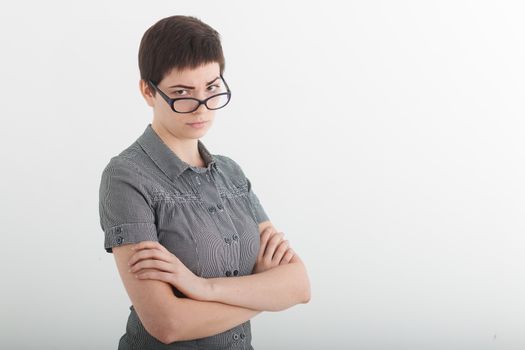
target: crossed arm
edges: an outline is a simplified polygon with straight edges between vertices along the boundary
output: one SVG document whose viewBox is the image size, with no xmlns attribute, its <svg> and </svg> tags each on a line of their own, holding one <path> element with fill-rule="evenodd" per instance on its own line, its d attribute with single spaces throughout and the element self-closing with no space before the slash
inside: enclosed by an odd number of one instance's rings
<svg viewBox="0 0 525 350">
<path fill-rule="evenodd" d="M 129 244 L 112 248 L 119 272 L 129 296 L 144 326 L 149 333 L 160 341 L 166 344 L 176 341 L 194 339 L 214 335 L 234 327 L 247 321 L 262 311 L 276 311 L 283 310 L 298 303 L 308 303 L 310 296 L 310 287 L 305 267 L 296 253 L 290 262 L 256 274 L 245 276 L 210 279 L 211 287 L 210 299 L 203 301 L 186 298 L 177 298 L 173 293 L 170 285 L 164 281 L 136 279 L 132 273 L 128 272 L 128 261 L 134 252 Z M 259 224 L 260 233 L 268 226 L 273 226 L 269 220 Z"/>
<path fill-rule="evenodd" d="M 298 303 L 307 303 L 310 298 L 310 288 L 308 278 L 304 264 L 297 254 L 296 254 L 288 264 L 278 266 L 260 273 L 233 278 L 229 277 L 213 278 L 209 279 L 211 286 L 211 292 L 208 301 L 215 301 L 249 308 L 262 311 L 280 311 L 290 307 Z"/>
<path fill-rule="evenodd" d="M 305 265 L 299 257 L 296 252 L 288 264 L 283 264 L 259 273 L 233 278 L 229 277 L 211 278 L 207 280 L 210 282 L 210 292 L 206 301 L 214 301 L 244 307 L 261 311 L 280 311 L 290 307 L 298 303 L 307 303 L 310 298 L 310 287 Z M 266 221 L 259 224 L 260 235 L 268 227 L 275 229 L 270 221 Z"/>
</svg>

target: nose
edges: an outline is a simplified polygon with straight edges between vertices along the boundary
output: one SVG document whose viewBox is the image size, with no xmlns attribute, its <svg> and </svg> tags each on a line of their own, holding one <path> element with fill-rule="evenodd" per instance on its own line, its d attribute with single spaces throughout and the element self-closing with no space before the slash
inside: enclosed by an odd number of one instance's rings
<svg viewBox="0 0 525 350">
<path fill-rule="evenodd" d="M 199 105 L 198 109 L 193 112 L 194 114 L 199 113 L 199 114 L 201 113 L 205 113 L 207 110 L 207 108 L 204 103 L 203 103 Z"/>
</svg>

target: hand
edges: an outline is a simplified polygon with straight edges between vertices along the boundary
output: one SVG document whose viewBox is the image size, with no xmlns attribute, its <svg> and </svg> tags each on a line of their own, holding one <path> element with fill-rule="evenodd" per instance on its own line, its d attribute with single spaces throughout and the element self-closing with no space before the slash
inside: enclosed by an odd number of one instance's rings
<svg viewBox="0 0 525 350">
<path fill-rule="evenodd" d="M 287 264 L 294 257 L 294 253 L 287 240 L 281 240 L 284 236 L 284 232 L 275 232 L 275 230 L 272 226 L 268 226 L 261 234 L 260 241 L 260 247 L 255 266 L 252 273 L 257 273 L 262 272 L 277 266 Z"/>
<path fill-rule="evenodd" d="M 160 280 L 169 283 L 191 299 L 197 300 L 206 301 L 211 292 L 211 286 L 207 279 L 194 275 L 180 260 L 157 241 L 142 241 L 131 248 L 136 251 L 129 260 L 130 272 L 135 273 L 137 278 L 144 279 Z"/>
</svg>

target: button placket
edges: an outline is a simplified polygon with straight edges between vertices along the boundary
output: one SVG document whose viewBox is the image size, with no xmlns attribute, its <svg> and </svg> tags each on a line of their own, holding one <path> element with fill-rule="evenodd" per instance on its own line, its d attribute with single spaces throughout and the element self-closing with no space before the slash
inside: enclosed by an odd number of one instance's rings
<svg viewBox="0 0 525 350">
<path fill-rule="evenodd" d="M 220 193 L 215 184 L 215 180 L 211 171 L 208 174 L 208 172 L 204 175 L 211 181 L 207 182 L 202 182 L 200 188 L 199 186 L 199 191 L 204 202 L 205 208 L 214 219 L 215 220 L 223 222 L 226 221 L 219 218 L 213 216 L 218 215 L 225 215 L 225 206 L 221 197 Z M 220 232 L 225 243 L 229 245 L 234 241 L 238 241 L 238 235 L 234 236 L 227 231 L 223 232 Z M 235 227 L 231 227 L 229 230 L 233 229 L 235 233 Z M 225 218 L 227 222 L 230 221 L 229 218 Z"/>
<path fill-rule="evenodd" d="M 196 183 L 196 184 L 200 186 L 201 184 L 200 177 L 199 175 L 195 175 L 194 178 L 194 179 Z"/>
<path fill-rule="evenodd" d="M 195 186 L 200 195 L 205 210 L 207 210 L 212 220 L 216 221 L 219 230 L 218 233 L 226 246 L 225 251 L 231 261 L 231 265 L 227 265 L 223 272 L 223 276 L 230 277 L 239 276 L 239 272 L 238 268 L 239 262 L 239 236 L 236 232 L 236 228 L 232 220 L 226 212 L 225 203 L 217 186 L 215 177 L 212 171 L 197 175 L 194 175 L 194 182 L 197 183 L 197 176 L 201 176 L 200 186 Z M 206 176 L 207 181 L 203 181 Z"/>
<path fill-rule="evenodd" d="M 217 211 L 217 209 L 222 211 L 224 208 L 221 202 L 222 202 L 219 192 L 216 186 L 212 176 L 207 172 L 205 174 L 199 176 L 205 176 L 209 181 L 200 181 L 200 179 L 197 179 L 198 175 L 195 176 L 195 182 L 198 183 L 198 190 L 206 204 L 207 207 L 209 208 L 213 206 L 215 209 L 207 209 L 211 212 Z M 220 203 L 222 205 L 217 205 Z"/>
</svg>

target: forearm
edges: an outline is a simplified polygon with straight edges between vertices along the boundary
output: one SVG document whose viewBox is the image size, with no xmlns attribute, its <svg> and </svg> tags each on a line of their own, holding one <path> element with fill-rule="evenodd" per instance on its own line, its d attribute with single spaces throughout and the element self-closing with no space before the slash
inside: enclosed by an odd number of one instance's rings
<svg viewBox="0 0 525 350">
<path fill-rule="evenodd" d="M 177 313 L 176 329 L 173 330 L 170 338 L 174 341 L 189 340 L 215 335 L 245 322 L 261 312 L 262 311 L 210 301 L 200 301 L 187 298 L 178 298 L 173 313 Z"/>
<path fill-rule="evenodd" d="M 280 265 L 260 273 L 245 276 L 213 278 L 208 279 L 210 283 L 210 293 L 207 300 L 264 311 L 280 311 L 299 303 L 304 303 L 308 301 L 310 292 L 309 282 L 304 265 L 301 263 L 288 263 L 290 264 Z"/>
</svg>

